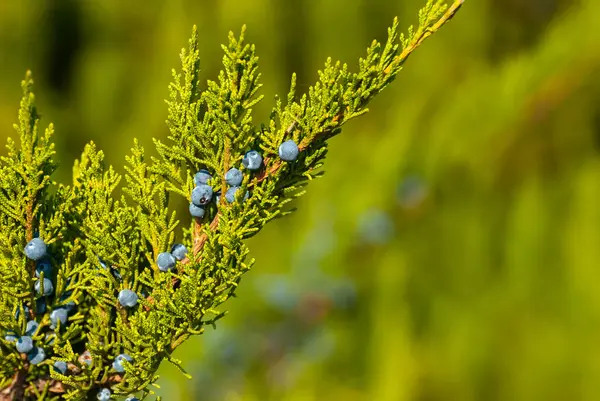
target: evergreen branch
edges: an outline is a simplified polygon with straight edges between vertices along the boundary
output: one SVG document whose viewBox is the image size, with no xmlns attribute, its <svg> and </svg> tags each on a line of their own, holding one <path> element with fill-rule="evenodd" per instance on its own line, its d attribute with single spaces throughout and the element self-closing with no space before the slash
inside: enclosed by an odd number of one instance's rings
<svg viewBox="0 0 600 401">
<path fill-rule="evenodd" d="M 396 75 L 408 58 L 420 45 L 427 37 L 436 32 L 445 24 L 452 19 L 465 0 L 457 0 L 445 10 L 444 0 L 433 1 L 429 0 L 425 8 L 419 12 L 420 25 L 418 31 L 409 35 L 406 40 L 402 34 L 400 40 L 404 46 L 401 53 L 393 58 L 388 62 L 383 62 L 398 49 L 394 43 L 398 38 L 397 34 L 398 20 L 396 17 L 392 26 L 388 31 L 388 40 L 378 66 L 384 83 L 377 93 L 392 81 L 386 77 Z M 352 116 L 346 115 L 347 111 L 343 109 L 333 116 L 332 121 L 333 125 L 327 126 L 311 136 L 307 136 L 298 146 L 300 151 L 306 150 L 320 136 L 328 137 L 335 132 L 348 120 L 367 111 L 365 110 L 356 110 Z M 271 165 L 260 174 L 249 186 L 256 186 L 269 177 L 276 177 L 284 165 L 283 161 L 276 159 Z M 207 238 L 207 234 L 199 234 L 194 241 L 193 253 L 199 255 Z M 289 137 L 298 124 L 298 119 L 294 119 L 279 138 L 278 144 L 284 138 Z M 288 104 L 292 104 L 295 92 L 295 73 L 292 78 L 292 84 L 288 98 Z M 218 212 L 210 223 L 210 229 L 215 232 L 218 228 Z M 323 159 L 319 156 L 313 165 L 313 169 L 320 167 L 319 162 Z M 357 79 L 352 87 L 359 87 L 365 85 Z M 375 42 L 369 50 L 378 48 L 379 44 Z M 304 98 L 302 109 L 306 109 L 308 106 Z M 269 158 L 265 158 L 265 165 L 269 166 Z M 332 67 L 329 59 L 325 66 Z M 224 183 L 221 190 L 225 191 Z M 307 179 L 313 179 L 310 174 Z M 367 98 L 364 103 L 368 102 Z M 187 258 L 184 263 L 188 262 Z"/>
<path fill-rule="evenodd" d="M 397 18 L 389 29 L 385 45 L 374 41 L 359 61 L 358 72 L 350 72 L 347 65 L 328 59 L 316 82 L 303 96 L 296 96 L 296 78 L 293 74 L 286 105 L 277 97 L 267 125 L 253 126 L 252 109 L 262 98 L 255 45 L 245 43 L 245 26 L 238 37 L 230 33 L 217 81 L 208 81 L 207 89 L 201 93 L 198 35 L 195 26 L 187 49 L 180 51 L 181 73 L 174 70 L 168 98 L 167 141 L 153 140 L 159 156 L 148 161 L 137 139 L 126 161 L 125 185 L 120 187 L 122 177 L 104 163 L 104 154 L 90 141 L 74 165 L 72 186 L 58 184 L 49 179 L 55 168 L 52 124 L 43 135 L 38 133 L 39 119 L 35 106 L 30 72 L 26 75 L 17 126 L 20 144 L 8 139 L 8 156 L 0 158 L 0 221 L 5 229 L 0 235 L 0 326 L 8 336 L 0 342 L 0 398 L 85 400 L 94 391 L 111 389 L 116 396 L 141 391 L 148 397 L 158 377 L 154 374 L 165 358 L 187 375 L 180 362 L 171 355 L 191 335 L 198 335 L 227 314 L 220 306 L 235 294 L 243 276 L 255 265 L 245 240 L 257 234 L 269 221 L 291 213 L 290 202 L 305 193 L 308 182 L 321 176 L 329 138 L 339 134 L 344 123 L 367 112 L 367 103 L 392 82 L 411 53 L 428 37 L 453 17 L 464 1 L 455 1 L 449 9 L 440 1 L 429 0 L 419 14 L 419 26 L 399 36 Z M 182 196 L 198 209 L 187 228 L 181 228 L 171 204 L 171 195 Z M 35 348 L 19 354 L 10 335 L 33 340 Z M 177 254 L 173 242 L 180 234 L 191 249 L 188 254 Z M 204 174 L 205 188 L 200 187 L 195 171 L 209 169 L 211 176 Z M 191 194 L 196 186 L 206 192 L 198 200 Z M 251 168 L 248 151 L 262 161 Z M 284 144 L 292 144 L 292 157 L 281 152 Z M 211 203 L 211 194 L 221 199 Z M 230 173 L 242 175 L 234 180 Z"/>
<path fill-rule="evenodd" d="M 455 1 L 447 11 L 443 1 L 429 1 L 419 15 L 420 26 L 416 32 L 412 32 L 412 26 L 406 39 L 403 35 L 397 36 L 398 19 L 394 19 L 394 23 L 388 31 L 388 40 L 380 57 L 373 57 L 381 47 L 376 41 L 370 48 L 366 60 L 378 61 L 378 73 L 380 77 L 377 89 L 369 94 L 352 113 L 348 113 L 348 109 L 342 109 L 331 118 L 331 123 L 321 122 L 323 127 L 310 136 L 306 137 L 298 146 L 300 151 L 305 151 L 314 143 L 319 144 L 313 159 L 309 162 L 310 170 L 318 169 L 326 153 L 324 139 L 328 139 L 333 133 L 338 133 L 341 126 L 350 119 L 362 114 L 368 110 L 362 108 L 374 94 L 379 92 L 392 81 L 412 52 L 429 36 L 451 19 L 462 5 L 464 0 Z M 220 209 L 215 214 L 207 230 L 203 230 L 201 219 L 194 219 L 192 255 L 201 256 L 210 232 L 215 233 L 219 232 L 219 219 L 221 215 Z M 274 156 L 272 164 L 267 156 L 264 161 L 266 167 L 247 187 L 255 188 L 270 177 L 277 177 L 286 163 Z M 332 88 L 347 72 L 346 66 L 340 69 L 340 63 L 333 65 L 329 59 L 326 64 L 326 72 L 320 73 L 322 83 L 327 84 Z M 288 202 L 285 196 L 279 203 L 271 204 L 272 212 L 260 220 L 253 229 L 249 229 L 245 232 L 253 235 L 270 220 L 285 213 L 279 209 Z M 295 93 L 295 76 L 294 74 L 287 104 L 305 110 L 309 108 L 310 102 L 304 97 L 301 105 L 293 104 Z M 281 143 L 282 139 L 289 137 L 298 126 L 299 118 L 295 118 L 274 143 Z M 222 154 L 224 168 L 220 169 L 224 173 L 230 166 L 230 147 L 225 139 Z M 364 78 L 359 74 L 354 74 L 352 88 L 366 87 Z M 304 171 L 300 179 L 310 180 L 318 177 L 318 173 Z M 399 40 L 404 48 L 398 56 L 390 57 L 399 51 L 395 42 Z M 362 64 L 361 69 L 371 75 L 377 75 L 368 69 L 371 64 Z M 287 178 L 289 182 L 281 187 L 289 190 L 295 180 Z M 220 192 L 225 193 L 227 186 L 222 178 Z M 182 267 L 192 262 L 187 257 L 181 263 Z M 179 285 L 179 280 L 174 278 L 172 284 L 175 288 Z M 150 304 L 154 302 L 153 297 L 147 297 Z M 274 111 L 275 115 L 284 113 L 281 111 Z M 222 86 L 227 86 L 222 83 L 226 80 L 221 76 Z M 291 191 L 297 197 L 294 186 Z M 239 43 L 243 40 L 243 29 Z M 236 80 L 231 85 L 236 88 Z M 280 101 L 277 108 L 281 109 Z M 196 48 L 194 44 L 189 48 Z M 230 35 L 230 41 L 234 38 Z M 310 90 L 315 90 L 313 86 Z"/>
</svg>

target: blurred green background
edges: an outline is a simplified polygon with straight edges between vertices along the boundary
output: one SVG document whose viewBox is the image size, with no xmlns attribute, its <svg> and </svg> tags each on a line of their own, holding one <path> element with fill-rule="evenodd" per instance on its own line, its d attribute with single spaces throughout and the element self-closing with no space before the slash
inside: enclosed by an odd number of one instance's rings
<svg viewBox="0 0 600 401">
<path fill-rule="evenodd" d="M 412 56 L 395 82 L 371 104 L 372 112 L 349 124 L 342 135 L 332 140 L 325 177 L 313 183 L 292 217 L 272 223 L 250 243 L 257 264 L 242 283 L 237 299 L 226 304 L 230 312 L 217 328 L 187 342 L 176 353 L 193 376 L 189 381 L 171 366 L 162 366 L 159 392 L 168 400 L 271 400 L 426 401 L 449 400 L 600 400 L 600 61 L 599 2 L 594 0 L 469 0 L 455 18 Z M 204 79 L 214 79 L 220 67 L 221 48 L 230 29 L 238 33 L 242 24 L 248 24 L 247 39 L 257 45 L 266 98 L 256 110 L 255 121 L 266 121 L 275 93 L 286 94 L 292 72 L 298 73 L 299 90 L 307 90 L 328 55 L 354 66 L 373 38 L 383 40 L 394 15 L 399 17 L 404 31 L 416 21 L 416 13 L 426 0 L 229 0 L 213 1 L 171 0 L 138 2 L 115 0 L 0 0 L 0 130 L 3 142 L 15 120 L 24 70 L 33 69 L 43 123 L 55 122 L 60 167 L 56 179 L 68 183 L 73 161 L 88 140 L 94 140 L 119 172 L 135 136 L 150 149 L 152 137 L 165 138 L 166 99 L 171 67 L 178 67 L 178 52 L 187 42 L 193 23 L 199 26 Z"/>
</svg>

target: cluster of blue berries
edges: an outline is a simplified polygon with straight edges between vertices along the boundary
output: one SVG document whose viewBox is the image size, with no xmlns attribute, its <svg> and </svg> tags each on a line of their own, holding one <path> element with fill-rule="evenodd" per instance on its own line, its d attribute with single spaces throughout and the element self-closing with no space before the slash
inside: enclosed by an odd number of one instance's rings
<svg viewBox="0 0 600 401">
<path fill-rule="evenodd" d="M 34 320 L 29 320 L 26 325 L 26 329 L 24 335 L 17 337 L 15 332 L 11 331 L 7 332 L 5 339 L 10 342 L 14 342 L 18 352 L 26 354 L 28 359 L 31 364 L 36 365 L 42 362 L 46 359 L 46 355 L 44 349 L 35 345 L 32 338 L 35 334 L 39 326 L 39 324 Z M 23 304 L 23 310 L 27 316 L 29 313 L 29 308 Z M 20 308 L 14 316 L 18 319 L 20 312 Z"/>
<path fill-rule="evenodd" d="M 208 171 L 203 169 L 194 175 L 194 182 L 196 186 L 192 192 L 192 201 L 189 206 L 189 210 L 191 215 L 198 218 L 202 218 L 205 213 L 205 207 L 211 202 L 213 195 L 213 188 L 207 183 L 212 177 Z"/>
<path fill-rule="evenodd" d="M 50 296 L 54 293 L 53 283 L 51 279 L 52 271 L 52 267 L 47 251 L 47 246 L 41 238 L 34 238 L 25 246 L 24 253 L 28 258 L 36 261 L 36 276 L 38 279 L 34 286 L 36 293 L 41 297 L 36 300 L 36 312 L 40 314 L 45 313 L 47 306 L 45 297 Z M 63 326 L 67 323 L 68 315 L 75 307 L 75 303 L 71 300 L 70 302 L 53 310 L 50 315 L 51 329 L 58 327 L 59 322 Z M 61 296 L 60 301 L 65 301 L 72 293 L 66 292 Z"/>
<path fill-rule="evenodd" d="M 186 256 L 188 252 L 187 248 L 182 244 L 174 244 L 172 247 L 170 252 L 163 252 L 158 255 L 156 263 L 160 271 L 165 272 L 169 271 L 174 269 L 177 261 L 183 260 Z"/>
<path fill-rule="evenodd" d="M 36 309 L 39 314 L 45 313 L 47 307 L 45 298 L 54 294 L 54 286 L 52 280 L 52 267 L 47 251 L 47 246 L 41 238 L 36 237 L 25 246 L 24 251 L 27 258 L 36 261 L 36 269 L 35 274 L 38 279 L 35 285 L 35 290 L 39 297 L 36 302 Z M 39 325 L 35 320 L 28 320 L 24 335 L 18 337 L 15 332 L 8 332 L 5 337 L 6 341 L 14 342 L 18 352 L 26 354 L 30 363 L 36 365 L 46 360 L 46 354 L 43 348 L 34 346 L 33 336 L 37 333 Z M 75 303 L 71 301 L 62 306 L 56 307 L 50 314 L 51 330 L 67 324 L 69 312 L 75 308 Z M 165 254 L 159 255 L 159 267 L 166 272 L 165 265 L 174 267 L 176 260 L 183 260 L 188 251 L 183 244 L 175 244 L 172 248 L 170 253 L 165 253 L 174 261 L 169 260 L 164 264 Z M 118 295 L 118 301 L 122 306 L 130 308 L 136 306 L 138 302 L 138 295 L 130 289 L 122 289 Z M 133 358 L 127 354 L 119 354 L 111 364 L 115 372 L 122 373 L 126 370 L 122 361 L 133 362 Z M 55 371 L 62 374 L 66 374 L 68 367 L 67 362 L 58 360 L 54 362 L 52 366 Z M 102 388 L 97 395 L 97 400 L 111 400 L 111 391 L 107 388 Z M 92 358 L 90 351 L 84 351 L 79 358 L 79 362 L 91 366 Z M 200 202 L 206 202 L 206 195 L 209 202 L 212 195 L 212 189 L 208 195 L 202 194 Z M 51 345 L 54 341 L 54 337 L 51 333 L 47 333 L 46 342 Z M 61 296 L 60 301 L 64 301 L 70 296 L 71 292 L 66 292 Z M 111 267 L 111 273 L 120 280 L 120 274 Z M 27 306 L 23 304 L 23 310 L 28 317 L 30 311 Z M 107 269 L 106 263 L 99 259 L 100 267 Z M 20 307 L 14 315 L 17 320 L 21 312 Z M 129 397 L 126 401 L 140 401 L 135 397 Z"/>
<path fill-rule="evenodd" d="M 46 297 L 53 295 L 54 291 L 54 286 L 51 279 L 52 275 L 52 266 L 47 251 L 47 246 L 41 238 L 37 237 L 27 243 L 24 249 L 24 253 L 27 258 L 36 262 L 35 274 L 38 279 L 35 284 L 34 288 L 39 298 L 36 301 L 36 313 L 41 314 L 45 313 L 47 308 Z M 20 353 L 26 354 L 28 359 L 31 364 L 38 364 L 42 362 L 46 359 L 46 354 L 44 349 L 34 344 L 33 338 L 39 328 L 39 323 L 34 320 L 27 320 L 25 333 L 18 337 L 15 332 L 8 332 L 4 339 L 15 343 L 16 350 Z M 51 329 L 55 329 L 66 324 L 68 319 L 68 313 L 76 306 L 72 301 L 67 304 L 54 309 L 50 314 Z M 27 306 L 23 305 L 23 311 L 28 318 L 30 310 Z M 14 318 L 19 319 L 21 309 L 18 308 Z M 49 332 L 46 336 L 46 340 L 50 339 L 50 344 L 53 340 L 52 336 Z M 70 294 L 66 293 L 60 298 L 63 302 Z M 62 365 L 58 366 L 62 369 Z"/>
<path fill-rule="evenodd" d="M 209 171 L 202 169 L 195 174 L 194 179 L 195 187 L 191 195 L 191 202 L 189 206 L 189 211 L 192 216 L 198 218 L 202 218 L 205 213 L 205 208 L 211 201 L 215 194 L 212 187 L 207 183 L 212 177 Z M 243 181 L 243 172 L 236 168 L 231 168 L 226 173 L 224 178 L 229 187 L 225 194 L 225 198 L 228 203 L 234 203 L 237 192 Z M 278 152 L 281 159 L 289 162 L 294 161 L 298 157 L 299 151 L 298 145 L 291 139 L 282 143 L 279 148 Z M 263 159 L 260 153 L 255 150 L 250 150 L 244 156 L 242 160 L 242 164 L 247 170 L 256 171 L 262 167 L 263 163 Z M 220 203 L 220 193 L 216 193 L 216 202 Z M 249 196 L 248 190 L 242 199 L 246 200 Z"/>
<path fill-rule="evenodd" d="M 52 267 L 47 252 L 47 247 L 44 241 L 40 238 L 34 238 L 28 242 L 24 249 L 26 257 L 36 262 L 35 276 L 39 278 L 35 285 L 35 291 L 40 296 L 50 296 L 54 291 L 53 283 L 50 278 L 52 273 Z"/>
<path fill-rule="evenodd" d="M 36 313 L 41 314 L 46 312 L 46 298 L 54 293 L 54 286 L 52 280 L 52 266 L 47 251 L 47 246 L 41 238 L 37 237 L 28 242 L 24 249 L 26 257 L 36 262 L 35 274 L 38 279 L 34 286 L 35 290 L 39 297 L 36 302 Z M 17 337 L 15 332 L 8 332 L 5 337 L 6 341 L 14 342 L 18 352 L 26 354 L 31 364 L 39 364 L 47 358 L 43 348 L 35 346 L 32 338 L 38 329 L 39 325 L 35 320 L 28 320 L 24 335 Z M 202 218 L 205 213 L 205 208 L 212 200 L 214 193 L 208 182 L 212 177 L 207 170 L 201 170 L 193 176 L 196 186 L 192 192 L 189 210 L 192 216 Z M 174 269 L 177 262 L 185 259 L 188 249 L 182 244 L 174 244 L 170 252 L 160 253 L 157 258 L 157 263 L 159 270 L 165 272 Z M 243 172 L 236 168 L 231 168 L 225 175 L 225 181 L 229 187 L 224 197 L 228 203 L 233 203 L 237 192 L 240 188 L 243 181 Z M 65 305 L 54 309 L 50 314 L 51 330 L 67 324 L 69 312 L 76 307 L 72 300 Z M 279 157 L 285 161 L 293 161 L 298 157 L 299 151 L 297 144 L 292 139 L 282 143 L 279 148 Z M 242 166 L 251 171 L 256 171 L 262 167 L 263 159 L 259 152 L 252 150 L 243 155 Z M 138 295 L 130 289 L 122 289 L 118 295 L 118 301 L 123 307 L 132 308 L 138 304 Z M 112 363 L 112 367 L 116 372 L 123 373 L 125 369 L 123 362 L 133 362 L 133 358 L 127 354 L 119 354 Z M 58 373 L 67 374 L 67 363 L 63 361 L 54 361 L 53 367 Z M 101 401 L 108 401 L 111 397 L 111 390 L 103 388 L 97 393 L 97 399 Z M 80 362 L 91 366 L 92 360 L 90 352 L 86 350 L 79 358 Z M 71 293 L 63 293 L 61 301 L 66 300 Z M 50 344 L 55 340 L 49 332 L 45 340 L 51 339 Z M 138 401 L 137 397 L 130 397 L 125 401 Z M 110 270 L 120 280 L 119 272 Z M 24 305 L 23 309 L 28 316 L 29 308 Z M 106 269 L 106 264 L 100 259 L 100 265 Z M 245 192 L 244 201 L 249 197 L 249 192 Z M 19 317 L 20 309 L 18 309 L 15 318 Z M 217 194 L 217 203 L 221 199 Z"/>
</svg>

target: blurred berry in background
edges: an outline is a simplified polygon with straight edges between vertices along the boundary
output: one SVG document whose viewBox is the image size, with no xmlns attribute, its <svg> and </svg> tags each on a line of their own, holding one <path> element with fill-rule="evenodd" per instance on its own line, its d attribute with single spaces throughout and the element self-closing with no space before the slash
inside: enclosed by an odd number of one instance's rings
<svg viewBox="0 0 600 401">
<path fill-rule="evenodd" d="M 397 194 L 397 200 L 399 205 L 404 209 L 414 209 L 423 203 L 428 194 L 428 189 L 423 179 L 416 175 L 408 175 L 403 179 L 398 187 Z"/>
<path fill-rule="evenodd" d="M 382 245 L 389 241 L 394 233 L 394 226 L 390 216 L 386 212 L 376 209 L 369 209 L 360 215 L 357 229 L 359 238 L 364 242 L 368 244 L 378 245 Z"/>
</svg>

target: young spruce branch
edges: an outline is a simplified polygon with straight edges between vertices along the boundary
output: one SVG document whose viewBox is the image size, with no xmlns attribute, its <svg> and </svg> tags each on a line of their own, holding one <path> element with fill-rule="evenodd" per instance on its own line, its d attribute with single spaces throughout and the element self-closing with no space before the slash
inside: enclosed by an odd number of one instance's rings
<svg viewBox="0 0 600 401">
<path fill-rule="evenodd" d="M 219 306 L 234 295 L 243 275 L 253 266 L 245 240 L 257 234 L 269 221 L 292 212 L 287 203 L 302 195 L 308 182 L 321 175 L 329 138 L 339 134 L 344 123 L 367 112 L 368 102 L 392 82 L 416 47 L 453 17 L 464 1 L 458 0 L 448 7 L 441 1 L 429 0 L 419 14 L 419 25 L 399 35 L 397 18 L 392 22 L 386 43 L 373 42 L 359 61 L 357 72 L 351 72 L 347 65 L 329 59 L 306 94 L 297 94 L 295 74 L 285 100 L 277 97 L 268 121 L 257 126 L 252 119 L 252 109 L 262 98 L 255 46 L 244 42 L 245 27 L 238 38 L 230 33 L 218 79 L 201 92 L 198 36 L 194 27 L 188 48 L 181 51 L 181 71 L 174 71 L 167 102 L 169 134 L 166 141 L 154 140 L 159 157 L 148 159 L 136 140 L 127 159 L 125 180 L 104 162 L 104 153 L 90 142 L 74 165 L 72 185 L 59 184 L 50 179 L 55 168 L 52 124 L 42 131 L 35 105 L 30 72 L 26 74 L 16 128 L 20 141 L 7 140 L 8 155 L 0 158 L 0 304 L 0 400 L 67 400 L 102 399 L 141 392 L 142 400 L 152 394 L 150 387 L 157 380 L 156 370 L 165 358 L 186 374 L 180 362 L 172 357 L 173 351 L 190 336 L 200 334 L 226 313 Z M 184 197 L 190 204 L 190 213 L 178 217 L 171 207 L 171 197 Z"/>
</svg>

